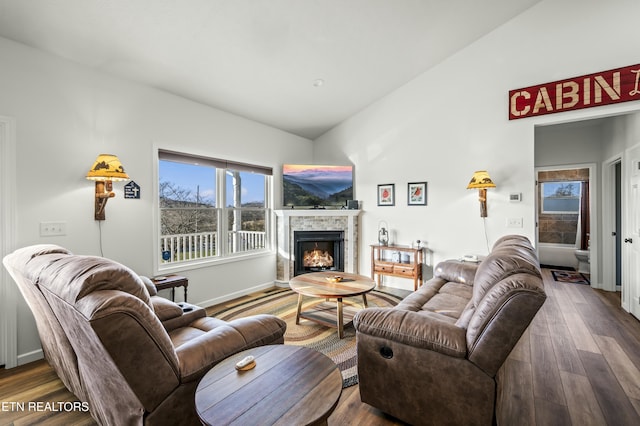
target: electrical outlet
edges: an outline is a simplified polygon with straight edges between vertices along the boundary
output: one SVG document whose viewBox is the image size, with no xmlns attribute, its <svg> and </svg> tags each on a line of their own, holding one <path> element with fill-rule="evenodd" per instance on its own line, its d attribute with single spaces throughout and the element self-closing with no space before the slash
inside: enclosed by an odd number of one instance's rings
<svg viewBox="0 0 640 426">
<path fill-rule="evenodd" d="M 66 222 L 40 222 L 40 236 L 44 237 L 49 236 L 62 236 L 66 235 Z"/>
<path fill-rule="evenodd" d="M 509 218 L 508 217 L 506 226 L 509 228 L 522 228 L 523 226 L 523 218 Z"/>
</svg>

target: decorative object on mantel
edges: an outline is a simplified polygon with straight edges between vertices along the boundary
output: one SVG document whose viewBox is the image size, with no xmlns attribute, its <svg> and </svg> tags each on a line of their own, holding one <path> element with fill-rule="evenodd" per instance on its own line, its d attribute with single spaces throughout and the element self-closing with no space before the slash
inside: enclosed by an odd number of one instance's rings
<svg viewBox="0 0 640 426">
<path fill-rule="evenodd" d="M 87 179 L 95 181 L 95 220 L 105 220 L 105 209 L 108 199 L 116 196 L 112 191 L 112 181 L 125 181 L 130 178 L 125 171 L 123 166 L 117 156 L 110 154 L 100 154 L 86 176 Z"/>
<path fill-rule="evenodd" d="M 395 184 L 382 184 L 378 185 L 377 202 L 378 206 L 395 206 Z"/>
<path fill-rule="evenodd" d="M 359 208 L 359 201 L 357 200 L 347 200 L 347 209 L 354 210 L 360 209 Z"/>
<path fill-rule="evenodd" d="M 487 188 L 495 188 L 496 186 L 492 181 L 487 171 L 481 170 L 483 171 L 476 171 L 472 177 L 466 189 L 479 189 L 480 215 L 483 218 L 487 218 L 486 191 Z"/>
<path fill-rule="evenodd" d="M 408 200 L 407 202 L 409 206 L 416 205 L 427 205 L 427 193 L 426 195 L 427 187 L 427 182 L 415 182 L 413 183 L 408 183 Z"/>
<path fill-rule="evenodd" d="M 382 221 L 380 221 L 378 227 L 378 241 L 380 245 L 384 246 L 388 245 L 389 239 L 388 226 L 386 222 Z"/>
</svg>

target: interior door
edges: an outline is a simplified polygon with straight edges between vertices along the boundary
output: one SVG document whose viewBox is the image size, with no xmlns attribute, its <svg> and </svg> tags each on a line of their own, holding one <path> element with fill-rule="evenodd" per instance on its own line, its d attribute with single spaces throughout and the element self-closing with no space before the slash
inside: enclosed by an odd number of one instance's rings
<svg viewBox="0 0 640 426">
<path fill-rule="evenodd" d="M 628 204 L 628 208 L 623 208 L 625 215 L 623 233 L 623 250 L 624 254 L 623 269 L 622 304 L 626 308 L 635 316 L 640 319 L 640 144 L 627 150 L 626 191 L 627 196 L 625 197 Z"/>
</svg>

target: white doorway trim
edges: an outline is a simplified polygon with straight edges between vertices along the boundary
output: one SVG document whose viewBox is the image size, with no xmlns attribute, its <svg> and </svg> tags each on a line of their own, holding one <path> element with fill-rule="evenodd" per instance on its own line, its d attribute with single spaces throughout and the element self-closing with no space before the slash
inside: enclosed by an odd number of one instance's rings
<svg viewBox="0 0 640 426">
<path fill-rule="evenodd" d="M 603 226 L 602 233 L 602 247 L 603 255 L 602 259 L 603 275 L 603 290 L 612 291 L 621 290 L 616 287 L 616 257 L 621 256 L 616 247 L 616 238 L 612 238 L 612 234 L 616 229 L 616 210 L 615 206 L 616 186 L 616 176 L 615 171 L 617 163 L 624 167 L 624 155 L 620 153 L 603 162 L 602 167 L 602 222 Z"/>
<path fill-rule="evenodd" d="M 0 240 L 0 259 L 15 248 L 16 204 L 16 127 L 15 120 L 11 118 L 0 116 L 0 197 L 2 201 L 0 209 L 0 228 L 2 236 Z M 7 369 L 17 366 L 17 333 L 16 288 L 6 270 L 3 266 L 0 270 L 0 364 L 4 364 Z"/>
</svg>

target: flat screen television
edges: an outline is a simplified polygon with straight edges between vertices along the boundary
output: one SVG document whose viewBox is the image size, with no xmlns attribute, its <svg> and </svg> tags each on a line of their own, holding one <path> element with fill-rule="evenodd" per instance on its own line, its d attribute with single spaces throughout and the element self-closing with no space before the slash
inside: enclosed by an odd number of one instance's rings
<svg viewBox="0 0 640 426">
<path fill-rule="evenodd" d="M 354 195 L 353 188 L 353 166 L 319 165 L 307 165 L 285 164 L 283 168 L 283 206 L 290 207 L 345 206 L 347 200 L 352 200 Z"/>
</svg>

